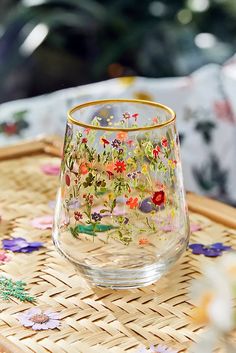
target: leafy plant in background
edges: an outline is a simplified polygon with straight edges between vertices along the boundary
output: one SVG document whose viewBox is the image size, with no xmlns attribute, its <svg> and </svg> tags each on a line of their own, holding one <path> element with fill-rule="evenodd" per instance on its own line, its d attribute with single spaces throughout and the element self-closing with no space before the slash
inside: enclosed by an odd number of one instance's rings
<svg viewBox="0 0 236 353">
<path fill-rule="evenodd" d="M 228 172 L 222 168 L 218 159 L 216 155 L 211 154 L 207 163 L 198 168 L 199 167 L 193 167 L 193 175 L 201 188 L 206 191 L 212 191 L 213 197 L 215 192 L 218 197 L 219 194 L 219 198 L 223 200 L 227 195 L 227 191 L 226 187 L 227 183 L 227 176 Z"/>
<path fill-rule="evenodd" d="M 29 127 L 29 123 L 25 119 L 27 112 L 26 110 L 22 111 L 16 112 L 12 115 L 12 119 L 9 121 L 4 121 L 1 123 L 0 124 L 0 134 L 2 133 L 9 136 L 16 135 L 20 135 L 22 131 L 23 130 Z"/>
<path fill-rule="evenodd" d="M 200 0 L 170 0 L 162 1 L 146 0 L 142 1 L 128 0 L 20 0 L 12 0 L 7 2 L 0 2 L 0 10 L 2 25 L 2 35 L 0 41 L 0 72 L 1 78 L 0 89 L 1 93 L 0 101 L 54 90 L 63 87 L 81 84 L 123 75 L 136 75 L 157 77 L 187 74 L 203 64 L 209 62 L 222 62 L 235 51 L 236 15 L 235 0 Z"/>
</svg>

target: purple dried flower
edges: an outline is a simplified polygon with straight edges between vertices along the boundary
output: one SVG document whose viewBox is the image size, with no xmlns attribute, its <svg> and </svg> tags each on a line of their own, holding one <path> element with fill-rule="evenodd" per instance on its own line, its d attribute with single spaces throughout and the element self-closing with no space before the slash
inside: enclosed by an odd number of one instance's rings
<svg viewBox="0 0 236 353">
<path fill-rule="evenodd" d="M 198 255 L 202 254 L 203 255 L 207 257 L 216 257 L 222 255 L 222 252 L 231 250 L 233 249 L 229 246 L 225 246 L 221 243 L 215 243 L 207 246 L 202 244 L 196 243 L 194 244 L 190 244 L 189 247 L 192 251 L 193 254 Z"/>
<path fill-rule="evenodd" d="M 117 139 L 114 139 L 111 143 L 111 145 L 112 147 L 117 149 L 117 147 L 118 149 L 121 144 L 121 141 Z"/>
<path fill-rule="evenodd" d="M 2 241 L 2 245 L 5 250 L 9 250 L 13 252 L 28 253 L 38 250 L 39 250 L 39 248 L 43 246 L 43 243 L 41 242 L 29 242 L 25 239 L 20 237 L 16 238 L 8 239 L 3 239 Z"/>
<path fill-rule="evenodd" d="M 96 212 L 92 213 L 91 218 L 92 216 L 92 219 L 96 222 L 101 221 L 102 217 L 103 216 L 99 213 Z"/>
<path fill-rule="evenodd" d="M 49 310 L 43 312 L 38 308 L 33 308 L 29 310 L 28 310 L 20 315 L 18 319 L 22 325 L 26 327 L 30 327 L 34 330 L 44 330 L 57 328 L 60 326 L 59 315 L 56 313 L 54 313 Z"/>
</svg>

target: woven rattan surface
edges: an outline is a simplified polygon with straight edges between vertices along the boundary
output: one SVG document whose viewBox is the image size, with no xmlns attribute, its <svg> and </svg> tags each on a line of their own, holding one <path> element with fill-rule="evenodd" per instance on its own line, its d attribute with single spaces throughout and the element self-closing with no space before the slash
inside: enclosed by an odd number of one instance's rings
<svg viewBox="0 0 236 353">
<path fill-rule="evenodd" d="M 135 352 L 139 347 L 155 344 L 163 343 L 184 352 L 198 336 L 201 328 L 192 322 L 190 317 L 193 306 L 188 296 L 191 280 L 200 277 L 201 264 L 215 260 L 200 256 L 193 255 L 188 251 L 168 275 L 149 287 L 126 291 L 122 290 L 116 291 L 107 289 L 93 288 L 80 277 L 73 267 L 56 253 L 51 238 L 51 230 L 39 230 L 32 227 L 30 220 L 35 217 L 52 214 L 53 210 L 47 204 L 54 199 L 59 177 L 42 174 L 41 166 L 46 163 L 59 164 L 59 159 L 42 154 L 29 157 L 14 158 L 0 162 L 0 180 L 1 184 L 0 201 L 0 212 L 2 219 L 0 226 L 1 237 L 20 236 L 32 241 L 39 240 L 45 242 L 45 247 L 38 251 L 30 254 L 14 254 L 12 261 L 0 267 L 1 271 L 6 273 L 14 279 L 20 279 L 26 282 L 28 290 L 37 297 L 36 305 L 43 309 L 51 309 L 60 313 L 62 326 L 58 329 L 43 331 L 35 331 L 21 326 L 17 318 L 20 313 L 35 305 L 14 300 L 7 302 L 0 300 L 0 334 L 17 347 L 23 352 L 46 353 L 109 353 Z M 191 235 L 191 242 L 210 243 L 220 241 L 236 247 L 236 231 L 213 221 L 196 213 L 190 213 L 191 222 L 201 224 L 203 229 Z"/>
</svg>

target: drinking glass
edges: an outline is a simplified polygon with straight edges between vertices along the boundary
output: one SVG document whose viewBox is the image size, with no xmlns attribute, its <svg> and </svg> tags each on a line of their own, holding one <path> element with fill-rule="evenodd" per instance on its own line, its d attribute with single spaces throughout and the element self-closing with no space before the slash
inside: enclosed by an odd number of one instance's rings
<svg viewBox="0 0 236 353">
<path fill-rule="evenodd" d="M 69 111 L 68 115 L 61 169 L 60 184 L 55 211 L 53 234 L 54 243 L 59 252 L 74 265 L 88 279 L 95 285 L 114 288 L 132 288 L 146 286 L 160 278 L 177 260 L 186 249 L 189 236 L 189 223 L 184 191 L 179 149 L 179 141 L 175 123 L 176 116 L 173 110 L 161 104 L 147 101 L 123 99 L 113 99 L 90 102 L 79 105 Z"/>
</svg>

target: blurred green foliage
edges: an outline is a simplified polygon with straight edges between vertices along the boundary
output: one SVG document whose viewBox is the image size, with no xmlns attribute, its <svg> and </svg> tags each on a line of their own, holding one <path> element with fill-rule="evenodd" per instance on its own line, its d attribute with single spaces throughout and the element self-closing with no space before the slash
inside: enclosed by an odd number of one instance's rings
<svg viewBox="0 0 236 353">
<path fill-rule="evenodd" d="M 0 0 L 0 101 L 35 95 L 66 87 L 98 81 L 109 78 L 126 75 L 137 75 L 149 77 L 177 76 L 187 74 L 204 64 L 210 62 L 222 63 L 234 53 L 236 42 L 236 0 L 168 0 L 164 1 L 136 0 Z M 198 35 L 206 32 L 205 36 Z"/>
</svg>

